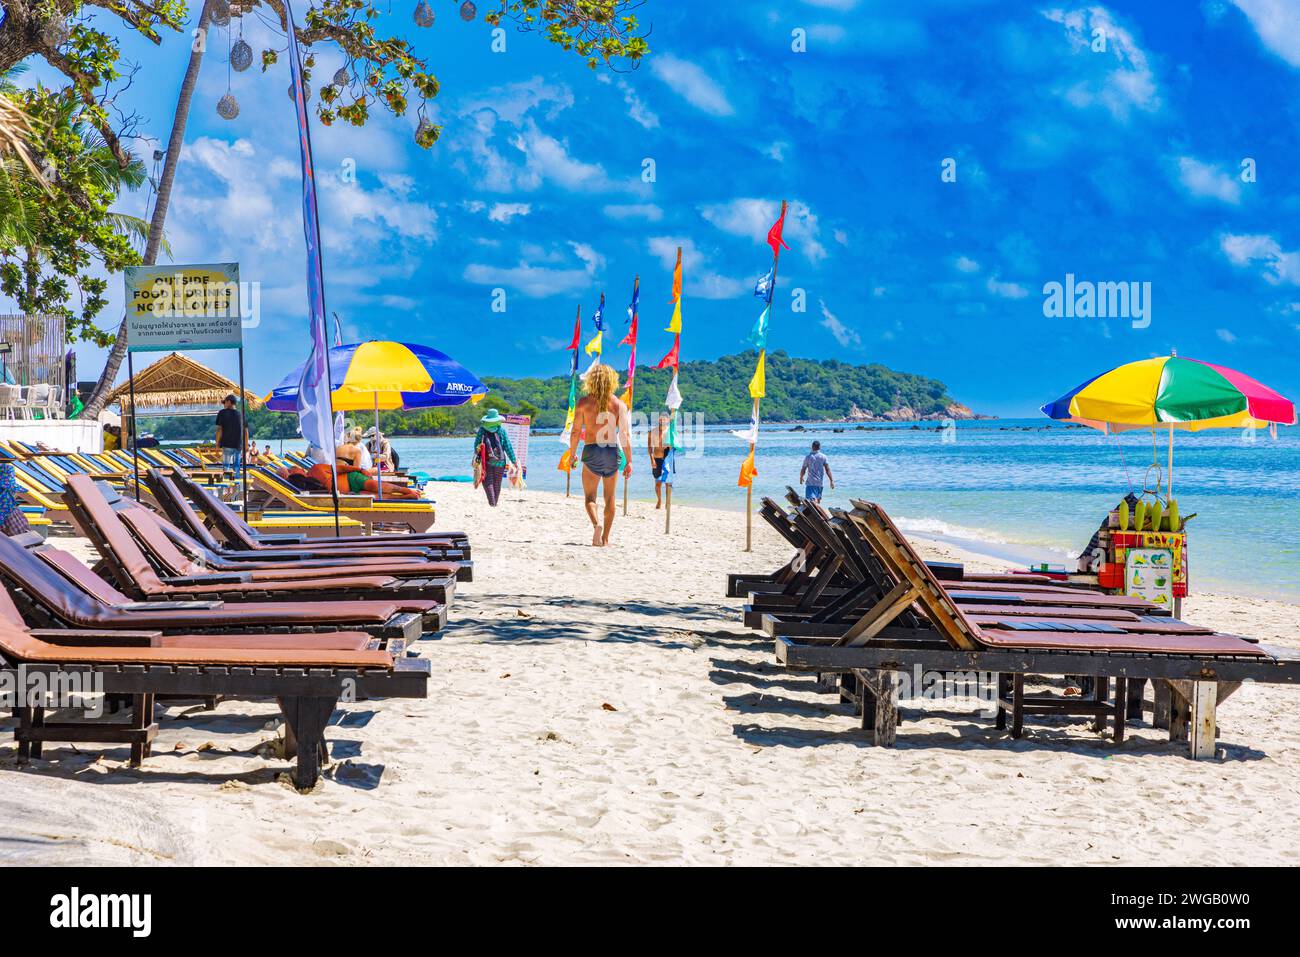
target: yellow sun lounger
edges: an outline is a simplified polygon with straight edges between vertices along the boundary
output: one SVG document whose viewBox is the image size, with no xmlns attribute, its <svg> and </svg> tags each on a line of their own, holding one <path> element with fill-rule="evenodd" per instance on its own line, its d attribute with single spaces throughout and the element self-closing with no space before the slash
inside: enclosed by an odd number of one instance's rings
<svg viewBox="0 0 1300 957">
<path fill-rule="evenodd" d="M 342 493 L 340 497 L 340 515 L 356 519 L 372 532 L 377 524 L 405 525 L 410 530 L 417 533 L 429 530 L 435 522 L 435 508 L 432 502 L 421 500 L 376 500 L 372 496 Z M 332 523 L 333 504 L 330 494 L 304 494 L 272 472 L 253 468 L 248 470 L 250 496 L 255 493 L 261 497 L 260 508 L 278 505 L 293 511 L 319 515 L 330 515 Z"/>
</svg>

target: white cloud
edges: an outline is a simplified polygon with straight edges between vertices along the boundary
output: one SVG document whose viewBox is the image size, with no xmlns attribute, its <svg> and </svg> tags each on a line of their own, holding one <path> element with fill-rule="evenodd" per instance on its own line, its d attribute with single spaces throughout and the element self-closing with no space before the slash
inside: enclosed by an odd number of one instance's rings
<svg viewBox="0 0 1300 957">
<path fill-rule="evenodd" d="M 1294 0 L 1232 0 L 1233 4 L 1240 9 L 1247 18 L 1264 46 L 1291 66 L 1300 68 L 1300 8 Z"/>
<path fill-rule="evenodd" d="M 658 236 L 649 238 L 647 245 L 649 252 L 658 258 L 663 269 L 670 270 L 674 266 L 678 247 L 682 248 L 683 266 L 683 295 L 712 300 L 733 298 L 749 292 L 753 287 L 749 282 L 724 276 L 711 268 L 711 254 L 698 248 L 692 239 L 686 237 L 666 236 Z"/>
<path fill-rule="evenodd" d="M 845 28 L 837 24 L 820 23 L 809 26 L 807 32 L 809 39 L 820 42 L 834 45 L 842 42 L 847 34 Z"/>
<path fill-rule="evenodd" d="M 1270 236 L 1261 234 L 1225 234 L 1220 237 L 1220 248 L 1230 262 L 1239 267 L 1253 266 L 1260 269 L 1264 279 L 1273 285 L 1282 284 L 1300 285 L 1300 253 L 1284 251 L 1276 239 Z"/>
<path fill-rule="evenodd" d="M 1029 295 L 1028 289 L 1019 283 L 1001 281 L 995 276 L 990 276 L 986 284 L 988 291 L 995 295 L 1005 298 L 1014 299 L 1023 299 Z"/>
<path fill-rule="evenodd" d="M 695 107 L 711 115 L 720 117 L 733 115 L 735 111 L 721 86 L 700 66 L 671 54 L 661 54 L 651 57 L 651 69 L 653 74 Z"/>
<path fill-rule="evenodd" d="M 603 211 L 606 216 L 614 220 L 643 219 L 649 222 L 659 222 L 663 217 L 663 211 L 659 206 L 649 203 L 644 204 L 610 204 L 603 207 Z"/>
<path fill-rule="evenodd" d="M 515 266 L 504 267 L 478 263 L 466 265 L 462 278 L 476 284 L 503 288 L 508 291 L 532 298 L 545 298 L 589 287 L 597 270 L 604 267 L 605 259 L 588 244 L 569 242 L 573 255 L 582 265 L 552 268 L 551 263 L 572 262 L 571 258 L 557 250 L 543 250 L 527 247 L 521 250 L 523 257 Z"/>
<path fill-rule="evenodd" d="M 1044 17 L 1064 26 L 1069 44 L 1078 58 L 1075 65 L 1082 67 L 1083 75 L 1060 91 L 1067 101 L 1081 109 L 1099 105 L 1121 122 L 1127 121 L 1133 110 L 1153 112 L 1160 108 L 1161 101 L 1154 73 L 1145 53 L 1128 30 L 1118 24 L 1111 13 L 1101 5 L 1071 10 L 1055 9 L 1042 11 Z M 1104 51 L 1094 51 L 1092 45 L 1100 39 L 1105 41 Z"/>
<path fill-rule="evenodd" d="M 1181 183 L 1193 196 L 1217 199 L 1230 204 L 1239 204 L 1241 197 L 1241 184 L 1238 178 L 1214 165 L 1202 162 L 1190 156 L 1177 157 L 1178 174 Z"/>
<path fill-rule="evenodd" d="M 962 255 L 957 258 L 954 264 L 956 269 L 961 272 L 968 274 L 978 272 L 980 268 L 979 263 L 968 257 Z"/>
<path fill-rule="evenodd" d="M 787 141 L 777 141 L 762 149 L 762 154 L 778 162 L 783 162 L 790 145 Z"/>
<path fill-rule="evenodd" d="M 820 324 L 828 330 L 842 348 L 860 348 L 862 343 L 860 335 L 854 330 L 848 327 L 834 314 L 828 308 L 824 300 L 819 299 L 819 305 L 823 318 Z"/>
<path fill-rule="evenodd" d="M 740 198 L 723 203 L 707 204 L 698 208 L 705 220 L 724 232 L 734 235 L 753 239 L 756 243 L 765 244 L 768 231 L 780 213 L 780 205 L 777 201 L 755 198 Z M 794 201 L 789 204 L 782 236 L 791 250 L 799 252 L 811 262 L 821 262 L 828 252 L 820 241 L 818 217 L 802 202 Z"/>
<path fill-rule="evenodd" d="M 614 84 L 623 95 L 629 118 L 646 129 L 657 129 L 660 125 L 659 116 L 646 106 L 631 83 L 623 77 L 612 78 L 609 74 L 603 73 L 598 75 L 598 80 L 605 84 Z"/>
<path fill-rule="evenodd" d="M 1215 331 L 1216 336 L 1225 343 L 1230 344 L 1236 342 L 1236 337 L 1230 330 L 1223 328 L 1217 328 Z"/>
<path fill-rule="evenodd" d="M 528 216 L 531 212 L 531 203 L 507 203 L 503 202 L 494 204 L 487 213 L 489 221 L 500 223 L 509 223 L 515 216 Z"/>
</svg>

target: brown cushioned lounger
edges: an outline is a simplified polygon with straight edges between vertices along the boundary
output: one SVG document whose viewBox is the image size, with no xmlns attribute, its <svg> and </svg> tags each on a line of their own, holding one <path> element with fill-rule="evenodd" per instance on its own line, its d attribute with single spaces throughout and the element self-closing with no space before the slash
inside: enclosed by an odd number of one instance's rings
<svg viewBox="0 0 1300 957">
<path fill-rule="evenodd" d="M 360 630 L 379 637 L 417 640 L 427 626 L 435 630 L 445 621 L 445 611 L 433 616 L 431 608 L 402 613 L 393 601 L 325 601 L 306 603 L 262 602 L 228 604 L 218 601 L 185 602 L 173 601 L 135 602 L 100 578 L 74 556 L 49 545 L 33 544 L 30 551 L 9 537 L 0 534 L 0 576 L 22 606 L 26 619 L 52 626 L 104 629 L 157 629 L 170 634 L 212 631 L 307 631 Z M 433 617 L 432 627 L 425 623 Z"/>
<path fill-rule="evenodd" d="M 286 720 L 286 751 L 296 755 L 295 785 L 309 790 L 319 778 L 324 745 L 324 729 L 344 692 L 369 697 L 425 697 L 430 663 L 421 659 L 395 658 L 386 650 L 298 649 L 159 647 L 124 646 L 110 634 L 103 636 L 104 644 L 59 645 L 0 621 L 0 670 L 47 674 L 65 684 L 58 676 L 80 676 L 88 687 L 110 694 L 129 694 L 135 699 L 129 724 L 81 723 L 47 724 L 43 707 L 17 706 L 20 761 L 45 741 L 129 742 L 132 765 L 140 764 L 157 730 L 153 717 L 155 695 L 276 697 Z"/>
<path fill-rule="evenodd" d="M 450 578 L 456 576 L 460 564 L 423 560 L 347 559 L 344 566 L 334 564 L 316 565 L 311 562 L 273 563 L 229 562 L 216 555 L 211 562 L 200 545 L 173 527 L 164 527 L 165 520 L 142 506 L 126 500 L 119 500 L 122 504 L 114 510 L 156 567 L 166 575 L 193 576 L 212 571 L 246 574 L 253 582 L 345 579 L 356 575 L 393 577 L 400 580 L 411 578 Z M 204 559 L 197 562 L 181 548 L 191 549 Z"/>
<path fill-rule="evenodd" d="M 359 576 L 327 580 L 253 582 L 241 574 L 219 573 L 161 578 L 91 479 L 84 476 L 71 476 L 68 482 L 65 500 L 74 521 L 97 548 L 120 587 L 142 599 L 167 598 L 214 597 L 230 603 L 292 597 L 307 601 L 337 599 L 392 599 L 401 610 L 418 610 L 405 603 L 431 601 L 445 603 L 454 591 L 456 581 L 451 577 L 401 580 L 386 576 Z"/>
<path fill-rule="evenodd" d="M 259 534 L 244 522 L 237 512 L 207 489 L 197 484 L 178 469 L 173 478 L 185 496 L 201 510 L 231 547 L 239 549 L 255 549 L 285 547 L 294 548 L 302 546 L 270 536 Z M 391 543 L 406 547 L 417 545 L 435 549 L 442 545 L 460 550 L 464 559 L 471 558 L 468 537 L 462 532 L 425 532 L 412 533 L 376 534 L 337 539 L 312 539 L 308 546 L 312 548 L 351 548 L 359 545 L 369 548 Z"/>
<path fill-rule="evenodd" d="M 152 468 L 145 476 L 145 484 L 151 489 L 154 498 L 175 527 L 215 554 L 230 560 L 280 561 L 300 559 L 348 563 L 357 559 L 428 559 L 460 562 L 464 567 L 458 571 L 458 580 L 471 581 L 468 547 L 463 548 L 448 541 L 406 542 L 407 536 L 323 539 L 271 546 L 255 542 L 255 547 L 244 549 L 234 548 L 219 540 L 196 513 L 172 477 Z"/>
</svg>

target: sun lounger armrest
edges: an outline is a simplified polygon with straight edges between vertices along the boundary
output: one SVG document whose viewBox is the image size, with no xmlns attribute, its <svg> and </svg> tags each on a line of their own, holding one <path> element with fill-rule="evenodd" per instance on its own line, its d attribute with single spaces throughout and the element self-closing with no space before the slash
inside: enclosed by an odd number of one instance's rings
<svg viewBox="0 0 1300 957">
<path fill-rule="evenodd" d="M 43 545 L 45 542 L 44 538 L 38 533 L 30 531 L 16 535 L 9 536 L 11 541 L 20 546 L 26 548 Z"/>
<path fill-rule="evenodd" d="M 250 583 L 252 579 L 251 573 L 211 573 L 191 576 L 167 576 L 160 579 L 164 584 L 175 586 L 200 585 L 233 585 Z"/>
<path fill-rule="evenodd" d="M 72 647 L 82 646 L 97 647 L 151 647 L 157 645 L 162 635 L 161 631 L 136 631 L 116 630 L 112 631 L 89 629 L 30 629 L 33 636 L 51 644 Z"/>
<path fill-rule="evenodd" d="M 224 602 L 219 600 L 211 601 L 194 600 L 180 601 L 170 601 L 160 600 L 122 603 L 116 606 L 120 610 L 140 612 L 153 612 L 168 613 L 177 611 L 210 610 L 220 609 L 224 607 Z"/>
</svg>

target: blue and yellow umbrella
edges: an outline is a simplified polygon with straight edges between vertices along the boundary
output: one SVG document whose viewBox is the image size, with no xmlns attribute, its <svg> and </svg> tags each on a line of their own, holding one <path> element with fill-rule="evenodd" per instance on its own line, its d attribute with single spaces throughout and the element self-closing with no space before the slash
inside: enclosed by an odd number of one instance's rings
<svg viewBox="0 0 1300 957">
<path fill-rule="evenodd" d="M 418 409 L 461 405 L 482 398 L 489 390 L 478 378 L 446 354 L 423 345 L 388 341 L 371 341 L 332 347 L 329 352 L 332 407 L 336 411 Z M 303 369 L 301 363 L 277 385 L 266 399 L 266 407 L 272 412 L 296 412 L 298 388 Z"/>
</svg>

